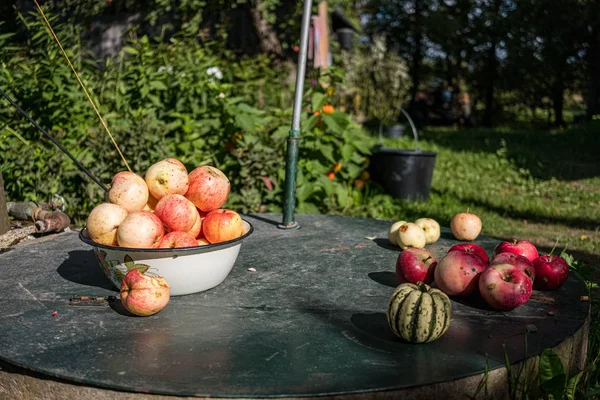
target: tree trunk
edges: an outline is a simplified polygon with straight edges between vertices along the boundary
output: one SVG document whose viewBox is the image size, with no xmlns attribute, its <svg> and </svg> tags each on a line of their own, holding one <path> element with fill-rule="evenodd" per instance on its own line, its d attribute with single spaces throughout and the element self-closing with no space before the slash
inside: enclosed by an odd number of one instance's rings
<svg viewBox="0 0 600 400">
<path fill-rule="evenodd" d="M 259 40 L 261 51 L 267 53 L 276 55 L 280 57 L 284 56 L 281 44 L 272 26 L 266 20 L 261 9 L 261 0 L 255 0 L 251 3 L 251 7 L 250 11 L 255 29 Z"/>
<path fill-rule="evenodd" d="M 491 127 L 493 123 L 495 101 L 494 103 L 494 88 L 496 76 L 497 61 L 496 56 L 496 38 L 493 38 L 487 55 L 487 69 L 485 81 L 485 111 L 483 117 L 482 124 L 485 126 Z"/>
<path fill-rule="evenodd" d="M 423 4 L 422 0 L 414 0 L 415 9 L 414 38 L 414 46 L 410 71 L 412 84 L 411 91 L 411 105 L 415 105 L 416 96 L 419 89 L 421 77 L 421 66 L 423 57 L 422 50 L 422 44 L 423 38 L 422 25 Z"/>
<path fill-rule="evenodd" d="M 4 190 L 2 174 L 0 170 L 0 235 L 4 234 L 4 233 L 8 232 L 9 228 L 8 211 L 7 213 L 6 200 Z"/>
<path fill-rule="evenodd" d="M 586 103 L 586 119 L 591 120 L 593 115 L 600 114 L 600 25 L 593 27 L 590 35 L 588 41 L 589 48 L 587 56 L 589 84 L 588 89 L 588 94 Z"/>
<path fill-rule="evenodd" d="M 552 95 L 552 99 L 554 115 L 554 125 L 557 127 L 563 127 L 566 125 L 563 117 L 564 95 L 565 86 L 563 73 L 558 73 L 555 81 L 553 86 Z"/>
</svg>

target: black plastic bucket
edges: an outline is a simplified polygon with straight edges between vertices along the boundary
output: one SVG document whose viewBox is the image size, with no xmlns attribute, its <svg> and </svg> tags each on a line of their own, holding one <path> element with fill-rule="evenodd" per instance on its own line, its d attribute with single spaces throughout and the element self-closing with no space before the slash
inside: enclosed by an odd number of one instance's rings
<svg viewBox="0 0 600 400">
<path fill-rule="evenodd" d="M 373 181 L 380 184 L 388 194 L 396 198 L 414 201 L 427 201 L 429 197 L 437 153 L 417 150 L 408 150 L 388 148 L 378 148 L 373 150 L 370 161 L 369 172 Z"/>
<path fill-rule="evenodd" d="M 388 138 L 399 138 L 403 136 L 405 129 L 403 125 L 399 124 L 394 124 L 396 125 L 388 126 L 385 130 L 384 136 Z"/>
<path fill-rule="evenodd" d="M 342 49 L 347 50 L 351 50 L 353 47 L 354 30 L 350 28 L 341 28 L 336 31 L 336 32 L 338 40 Z"/>
</svg>

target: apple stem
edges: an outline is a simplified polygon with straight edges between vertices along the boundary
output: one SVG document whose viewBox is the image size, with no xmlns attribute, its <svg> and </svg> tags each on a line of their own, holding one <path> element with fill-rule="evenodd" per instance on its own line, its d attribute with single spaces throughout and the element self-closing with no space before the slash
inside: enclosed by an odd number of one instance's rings
<svg viewBox="0 0 600 400">
<path fill-rule="evenodd" d="M 468 206 L 466 212 L 468 214 L 470 209 Z"/>
<path fill-rule="evenodd" d="M 431 255 L 427 257 L 427 258 L 423 260 L 424 262 L 427 261 L 433 257 Z"/>
</svg>

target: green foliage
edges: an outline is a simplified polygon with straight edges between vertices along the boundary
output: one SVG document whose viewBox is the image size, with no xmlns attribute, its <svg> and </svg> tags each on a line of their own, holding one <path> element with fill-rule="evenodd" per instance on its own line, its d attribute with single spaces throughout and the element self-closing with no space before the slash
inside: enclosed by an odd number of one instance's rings
<svg viewBox="0 0 600 400">
<path fill-rule="evenodd" d="M 131 169 L 142 176 L 152 163 L 167 157 L 179 158 L 190 170 L 200 165 L 211 164 L 223 170 L 231 180 L 232 190 L 228 206 L 246 212 L 281 209 L 284 169 L 284 156 L 291 115 L 289 98 L 275 93 L 290 93 L 281 77 L 287 75 L 284 67 L 274 68 L 267 57 L 240 59 L 221 52 L 217 43 L 200 45 L 196 40 L 183 37 L 166 43 L 143 36 L 128 43 L 118 57 L 108 59 L 100 66 L 79 48 L 78 32 L 67 25 L 57 25 L 56 30 L 77 70 L 103 116 Z M 0 84 L 9 88 L 11 96 L 103 182 L 108 183 L 115 173 L 125 169 L 125 165 L 84 95 L 69 67 L 36 15 L 32 14 L 26 21 L 32 36 L 26 48 L 0 46 L 0 58 L 4 60 Z M 320 77 L 317 85 L 306 91 L 298 185 L 298 205 L 300 211 L 341 212 L 352 204 L 357 192 L 352 186 L 365 167 L 366 137 L 360 128 L 343 112 L 312 114 L 312 110 L 334 102 L 333 91 L 343 80 L 343 72 L 332 68 Z M 102 190 L 81 173 L 71 161 L 49 142 L 39 139 L 39 133 L 12 108 L 4 107 L 0 111 L 3 135 L 0 147 L 3 151 L 2 166 L 8 197 L 15 200 L 46 201 L 54 192 L 66 196 L 72 218 L 81 223 L 90 209 L 103 200 Z M 338 163 L 344 165 L 331 182 L 324 174 Z"/>
</svg>

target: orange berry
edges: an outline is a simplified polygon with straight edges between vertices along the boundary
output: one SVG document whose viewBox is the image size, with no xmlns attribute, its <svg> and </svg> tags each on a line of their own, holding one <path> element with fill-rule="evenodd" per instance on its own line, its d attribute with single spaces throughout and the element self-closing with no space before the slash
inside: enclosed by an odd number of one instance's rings
<svg viewBox="0 0 600 400">
<path fill-rule="evenodd" d="M 354 186 L 359 190 L 360 190 L 364 189 L 365 183 L 365 181 L 361 179 L 356 179 L 354 183 Z"/>
<path fill-rule="evenodd" d="M 322 107 L 322 111 L 326 114 L 328 115 L 333 113 L 334 111 L 334 107 L 330 105 L 327 104 Z"/>
<path fill-rule="evenodd" d="M 332 171 L 330 171 L 326 173 L 326 176 L 330 179 L 328 180 L 333 180 L 335 176 L 335 173 Z"/>
<path fill-rule="evenodd" d="M 342 168 L 342 163 L 338 163 L 340 162 L 336 163 L 333 169 L 333 170 L 335 173 L 339 172 Z"/>
<path fill-rule="evenodd" d="M 313 115 L 315 116 L 319 116 L 320 114 L 321 113 L 317 110 L 318 111 L 314 111 Z"/>
</svg>

